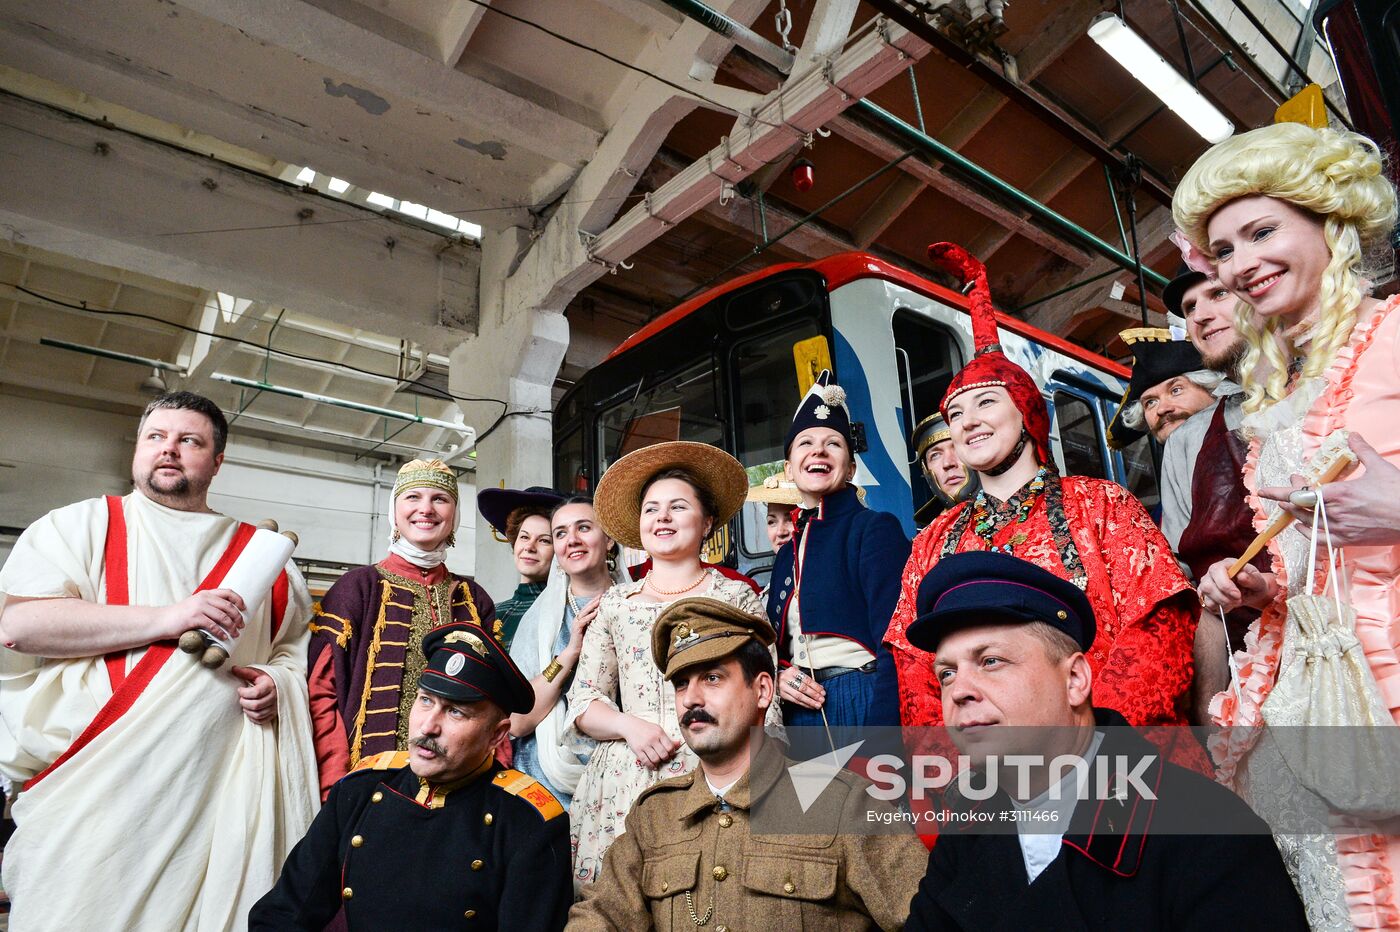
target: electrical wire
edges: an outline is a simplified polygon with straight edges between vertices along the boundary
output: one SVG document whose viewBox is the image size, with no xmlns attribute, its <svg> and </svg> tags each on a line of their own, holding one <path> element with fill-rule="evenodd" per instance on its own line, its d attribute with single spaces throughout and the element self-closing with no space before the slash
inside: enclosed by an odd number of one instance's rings
<svg viewBox="0 0 1400 932">
<path fill-rule="evenodd" d="M 397 381 L 397 376 L 364 368 L 347 363 L 330 361 L 314 356 L 276 348 L 247 339 L 225 335 L 143 313 L 107 308 L 96 307 L 82 301 L 75 303 L 56 298 L 17 284 L 7 283 L 17 291 L 36 299 L 73 310 L 105 316 L 116 316 L 144 320 L 185 332 L 203 335 L 252 347 L 266 353 L 319 364 L 337 367 L 362 374 Z M 489 402 L 499 404 L 508 412 L 509 402 L 494 397 L 457 395 L 430 385 L 418 385 L 419 390 L 444 400 L 463 402 Z"/>
<path fill-rule="evenodd" d="M 488 12 L 494 13 L 535 29 L 567 44 L 599 56 L 626 69 L 646 76 L 676 90 L 700 100 L 725 113 L 738 117 L 750 118 L 767 126 L 777 128 L 784 125 L 764 120 L 751 113 L 742 112 L 648 70 L 618 58 L 602 50 L 566 36 L 530 19 L 505 11 L 494 5 L 488 0 L 468 0 Z"/>
<path fill-rule="evenodd" d="M 249 340 L 219 334 L 142 313 L 90 306 L 85 302 L 74 303 L 55 298 L 16 284 L 9 285 L 17 290 L 36 299 L 74 310 L 106 316 L 118 316 L 146 320 L 175 329 L 247 345 L 268 353 L 333 366 L 368 375 L 391 379 L 396 377 L 341 362 L 332 362 L 316 357 L 273 348 Z M 499 398 L 458 395 L 427 385 L 420 385 L 419 390 L 445 400 L 470 403 L 485 402 L 500 404 L 504 410 L 486 429 L 475 436 L 474 443 L 478 445 L 502 425 L 508 418 L 520 416 L 548 417 L 554 410 L 525 409 L 511 412 L 509 402 Z"/>
</svg>

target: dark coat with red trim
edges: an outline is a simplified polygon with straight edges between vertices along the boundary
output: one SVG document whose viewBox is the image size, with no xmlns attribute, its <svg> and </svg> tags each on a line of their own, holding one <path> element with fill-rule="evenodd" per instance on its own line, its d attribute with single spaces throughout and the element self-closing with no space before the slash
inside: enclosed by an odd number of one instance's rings
<svg viewBox="0 0 1400 932">
<path fill-rule="evenodd" d="M 1205 777 L 1181 767 L 1157 761 L 1140 778 L 1158 797 L 1154 803 L 1127 787 L 1124 797 L 1099 804 L 1084 799 L 1076 808 L 1058 856 L 1029 884 L 1014 823 L 998 834 L 985 833 L 985 827 L 945 830 L 931 851 L 926 874 L 912 903 L 906 930 L 1123 930 L 1266 930 L 1270 932 L 1307 931 L 1303 908 L 1267 826 L 1233 793 Z M 1125 726 L 1107 730 L 1096 758 L 1124 755 L 1136 761 L 1156 749 Z M 1253 834 L 1191 834 L 1193 827 L 1217 831 L 1223 825 L 1249 827 Z M 1095 709 L 1096 723 L 1109 726 L 1128 725 L 1117 712 Z M 979 811 L 1009 809 L 1008 799 L 999 795 L 978 805 Z"/>
<path fill-rule="evenodd" d="M 899 599 L 902 569 L 909 558 L 911 545 L 895 515 L 868 509 L 859 501 L 855 487 L 850 486 L 825 498 L 801 534 L 808 536 L 803 558 L 795 572 L 794 559 L 801 538 L 796 536 L 778 551 L 771 575 L 767 606 L 768 615 L 777 630 L 779 659 L 786 664 L 791 658 L 785 621 L 794 595 L 800 600 L 801 631 L 811 636 L 832 635 L 856 641 L 877 657 L 876 693 L 866 722 L 830 722 L 834 725 L 899 725 L 898 684 L 893 657 L 883 640 Z M 796 583 L 800 576 L 800 596 Z"/>
<path fill-rule="evenodd" d="M 288 856 L 276 886 L 252 907 L 249 930 L 323 930 L 342 908 L 348 930 L 518 929 L 545 932 L 563 929 L 573 897 L 568 816 L 539 782 L 494 764 L 481 776 L 446 794 L 440 808 L 429 808 L 416 800 L 423 786 L 410 769 L 354 771 L 336 784 L 309 831 Z"/>
</svg>

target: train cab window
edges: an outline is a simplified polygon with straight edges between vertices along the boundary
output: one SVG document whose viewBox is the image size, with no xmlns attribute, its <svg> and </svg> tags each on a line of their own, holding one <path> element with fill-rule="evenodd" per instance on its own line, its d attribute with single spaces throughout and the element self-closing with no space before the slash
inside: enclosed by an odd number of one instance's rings
<svg viewBox="0 0 1400 932">
<path fill-rule="evenodd" d="M 569 434 L 556 442 L 554 452 L 554 473 L 562 491 L 583 491 L 591 488 L 596 482 L 596 477 L 586 475 L 584 457 L 584 437 L 582 429 L 576 429 Z"/>
<path fill-rule="evenodd" d="M 900 308 L 894 314 L 892 324 L 905 439 L 912 438 L 914 428 L 922 419 L 936 412 L 953 376 L 963 365 L 961 348 L 950 331 L 926 316 L 910 309 Z M 911 446 L 906 452 L 913 503 L 916 513 L 932 496 Z"/>
<path fill-rule="evenodd" d="M 1084 398 L 1066 391 L 1055 391 L 1053 395 L 1054 414 L 1057 424 L 1064 475 L 1085 476 L 1104 479 L 1109 477 L 1099 425 L 1092 405 Z"/>
<path fill-rule="evenodd" d="M 808 320 L 786 329 L 736 344 L 731 353 L 731 380 L 735 393 L 734 400 L 738 458 L 749 472 L 751 485 L 760 482 L 766 475 L 782 473 L 783 441 L 800 398 L 793 344 L 820 334 L 817 321 Z M 766 533 L 766 506 L 748 503 L 741 512 L 740 544 L 743 555 L 758 558 L 771 556 L 771 546 Z"/>
<path fill-rule="evenodd" d="M 700 361 L 676 373 L 657 380 L 641 381 L 633 390 L 622 393 L 609 407 L 601 411 L 598 420 L 599 438 L 603 469 L 627 453 L 660 442 L 679 440 L 700 442 L 723 446 L 724 436 L 723 426 L 717 415 L 718 391 L 716 365 L 713 357 L 707 355 Z"/>
<path fill-rule="evenodd" d="M 1122 484 L 1150 510 L 1160 502 L 1160 494 L 1157 471 L 1160 458 L 1160 446 L 1150 437 L 1145 437 L 1134 442 L 1118 452 L 1122 460 Z"/>
</svg>

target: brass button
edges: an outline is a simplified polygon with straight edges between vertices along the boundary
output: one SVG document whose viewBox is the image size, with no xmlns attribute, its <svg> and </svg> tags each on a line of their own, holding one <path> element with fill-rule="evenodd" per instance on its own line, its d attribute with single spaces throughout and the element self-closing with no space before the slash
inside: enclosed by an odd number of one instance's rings
<svg viewBox="0 0 1400 932">
<path fill-rule="evenodd" d="M 1061 620 L 1067 620 L 1067 614 L 1064 610 L 1060 610 L 1056 612 L 1057 618 Z"/>
<path fill-rule="evenodd" d="M 353 890 L 349 887 L 345 887 L 342 891 L 342 900 L 350 900 L 353 896 Z"/>
<path fill-rule="evenodd" d="M 791 881 L 784 882 L 783 888 L 784 892 L 789 895 L 795 893 L 796 887 Z"/>
<path fill-rule="evenodd" d="M 733 823 L 733 817 L 727 813 L 720 816 L 719 823 L 720 827 L 725 828 L 731 827 Z"/>
<path fill-rule="evenodd" d="M 464 914 L 465 918 L 472 919 L 476 917 L 476 911 L 472 909 L 467 909 Z"/>
<path fill-rule="evenodd" d="M 728 874 L 727 868 L 721 865 L 714 868 L 712 872 L 712 875 L 717 882 L 722 882 L 727 878 Z"/>
<path fill-rule="evenodd" d="M 494 820 L 492 813 L 486 813 L 483 818 L 484 825 L 492 825 Z"/>
<path fill-rule="evenodd" d="M 376 803 L 382 801 L 383 797 L 382 791 L 376 791 L 371 798 L 371 802 Z"/>
<path fill-rule="evenodd" d="M 483 861 L 479 859 L 471 861 L 471 869 L 474 871 L 478 871 L 482 869 L 484 865 Z"/>
<path fill-rule="evenodd" d="M 660 886 L 660 888 L 663 893 L 668 891 L 669 887 L 669 882 L 663 881 Z"/>
<path fill-rule="evenodd" d="M 350 842 L 353 848 L 357 848 L 362 847 L 364 840 L 361 835 L 354 835 Z"/>
</svg>

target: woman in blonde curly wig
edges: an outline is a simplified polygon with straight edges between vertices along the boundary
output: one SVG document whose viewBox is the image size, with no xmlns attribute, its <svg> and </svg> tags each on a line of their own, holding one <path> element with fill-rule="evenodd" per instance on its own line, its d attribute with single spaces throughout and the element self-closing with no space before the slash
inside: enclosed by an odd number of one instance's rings
<svg viewBox="0 0 1400 932">
<path fill-rule="evenodd" d="M 1261 725 L 1395 725 L 1400 719 L 1400 528 L 1388 515 L 1395 513 L 1393 483 L 1400 465 L 1400 312 L 1400 297 L 1378 302 L 1368 292 L 1389 270 L 1369 257 L 1393 258 L 1387 242 L 1396 222 L 1396 195 L 1376 144 L 1357 134 L 1281 123 L 1236 136 L 1210 149 L 1185 175 L 1172 202 L 1176 223 L 1238 299 L 1237 328 L 1248 346 L 1238 377 L 1246 392 L 1244 429 L 1251 443 L 1243 478 L 1258 529 L 1271 522 L 1282 506 L 1301 519 L 1269 543 L 1271 573 L 1247 567 L 1232 579 L 1225 560 L 1208 569 L 1200 583 L 1204 625 L 1243 604 L 1262 611 L 1233 660 L 1237 679 L 1209 707 L 1217 724 L 1244 727 L 1217 737 L 1212 747 L 1222 779 L 1235 785 L 1267 821 L 1281 816 L 1272 780 L 1291 771 L 1276 745 L 1254 742 Z M 1400 872 L 1400 836 L 1336 810 L 1317 831 L 1276 836 L 1315 929 L 1400 929 L 1400 906 L 1395 881 Z M 1312 514 L 1286 502 L 1325 440 L 1345 428 L 1365 467 L 1356 477 L 1321 489 L 1332 545 L 1345 548 L 1333 581 L 1356 614 L 1352 630 L 1343 611 L 1327 624 L 1327 636 L 1359 641 L 1360 651 L 1320 660 L 1303 631 L 1306 595 L 1317 590 L 1310 567 Z M 1391 488 L 1389 501 L 1373 497 L 1369 515 L 1348 513 L 1348 496 L 1382 487 Z M 1322 687 L 1323 676 L 1340 668 L 1351 671 Z M 1344 668 L 1345 658 L 1365 656 Z"/>
<path fill-rule="evenodd" d="M 1302 378 L 1319 377 L 1348 339 L 1367 291 L 1389 274 L 1388 261 L 1369 265 L 1367 258 L 1383 251 L 1396 220 L 1396 191 L 1383 174 L 1383 159 L 1375 142 L 1356 134 L 1284 122 L 1235 136 L 1213 147 L 1189 169 L 1173 199 L 1174 221 L 1193 244 L 1218 261 L 1210 246 L 1209 221 L 1224 206 L 1243 197 L 1260 196 L 1285 202 L 1319 218 L 1330 259 L 1316 290 L 1317 304 L 1302 335 L 1283 318 L 1254 315 L 1244 292 L 1236 309 L 1237 328 L 1249 347 L 1240 367 L 1246 393 L 1245 411 L 1253 411 L 1286 395 L 1290 361 L 1302 358 Z"/>
</svg>

